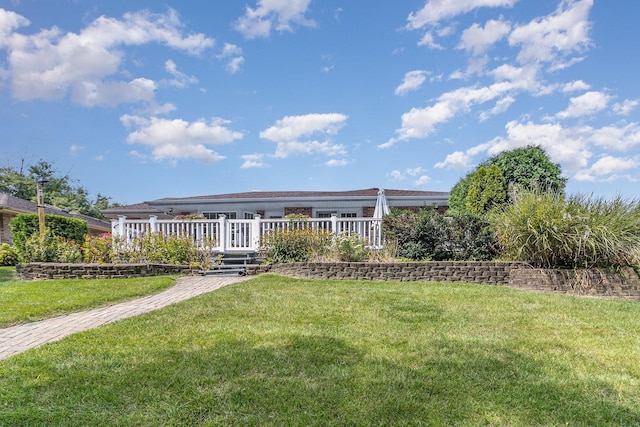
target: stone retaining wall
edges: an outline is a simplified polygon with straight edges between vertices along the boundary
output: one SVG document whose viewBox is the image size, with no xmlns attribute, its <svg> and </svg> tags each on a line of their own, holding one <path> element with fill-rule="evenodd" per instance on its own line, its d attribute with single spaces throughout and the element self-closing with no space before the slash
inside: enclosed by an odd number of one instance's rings
<svg viewBox="0 0 640 427">
<path fill-rule="evenodd" d="M 421 281 L 464 282 L 495 285 L 502 285 L 522 289 L 576 295 L 601 296 L 621 298 L 640 301 L 640 278 L 637 272 L 631 268 L 625 268 L 617 271 L 600 269 L 578 270 L 533 269 L 523 263 L 513 262 L 448 262 L 355 263 L 319 262 L 262 265 L 247 265 L 247 275 L 255 275 L 263 273 L 272 273 L 301 278 L 391 281 Z M 197 274 L 198 269 L 187 266 L 159 264 L 83 264 L 29 263 L 16 266 L 16 274 L 23 279 L 104 278 L 119 278 L 177 274 Z"/>
<path fill-rule="evenodd" d="M 443 261 L 441 262 L 406 262 L 384 263 L 360 262 L 331 263 L 317 262 L 305 262 L 252 266 L 248 266 L 247 275 L 269 272 L 295 277 L 308 278 L 362 280 L 420 281 L 468 282 L 486 284 L 508 284 L 511 270 L 524 264 L 505 262 L 465 262 Z"/>
<path fill-rule="evenodd" d="M 618 271 L 598 269 L 580 270 L 566 270 L 534 269 L 524 263 L 512 262 L 428 262 L 394 263 L 315 263 L 311 262 L 248 266 L 247 274 L 273 273 L 300 278 L 367 280 L 465 282 L 508 286 L 528 290 L 577 295 L 614 297 L 640 301 L 640 278 L 637 272 L 630 267 Z"/>
<path fill-rule="evenodd" d="M 628 267 L 616 271 L 612 270 L 598 269 L 562 270 L 546 269 L 536 269 L 528 268 L 512 270 L 509 282 L 510 287 L 539 291 L 576 295 L 613 297 L 634 300 L 640 300 L 640 277 L 634 269 Z"/>
<path fill-rule="evenodd" d="M 193 273 L 192 267 L 180 265 L 154 264 L 86 264 L 64 263 L 28 263 L 16 265 L 16 272 L 17 276 L 26 280 L 41 279 L 56 279 L 75 278 L 98 279 L 121 278 Z"/>
</svg>

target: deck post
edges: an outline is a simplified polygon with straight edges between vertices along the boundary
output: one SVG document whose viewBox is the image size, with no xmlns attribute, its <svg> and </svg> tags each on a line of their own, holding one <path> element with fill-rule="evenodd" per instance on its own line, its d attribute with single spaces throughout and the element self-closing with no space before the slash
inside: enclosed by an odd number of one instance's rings
<svg viewBox="0 0 640 427">
<path fill-rule="evenodd" d="M 220 250 L 225 253 L 227 249 L 226 244 L 227 246 L 227 230 L 226 232 L 227 225 L 226 216 L 222 214 L 218 216 L 219 228 L 219 236 L 220 242 L 219 241 Z"/>
<path fill-rule="evenodd" d="M 157 218 L 159 218 L 155 215 L 150 215 L 149 219 L 150 227 L 150 232 L 153 233 L 157 233 Z"/>
<path fill-rule="evenodd" d="M 128 218 L 124 215 L 119 215 L 118 217 L 117 232 L 118 236 L 126 238 L 126 218 Z"/>
<path fill-rule="evenodd" d="M 333 213 L 331 215 L 331 224 L 333 233 L 337 236 L 339 233 L 338 227 L 338 223 L 337 214 Z"/>
<path fill-rule="evenodd" d="M 261 239 L 260 230 L 261 219 L 261 215 L 255 214 L 252 222 L 251 231 L 251 238 L 252 236 L 251 245 L 251 251 L 257 252 L 259 248 Z"/>
</svg>

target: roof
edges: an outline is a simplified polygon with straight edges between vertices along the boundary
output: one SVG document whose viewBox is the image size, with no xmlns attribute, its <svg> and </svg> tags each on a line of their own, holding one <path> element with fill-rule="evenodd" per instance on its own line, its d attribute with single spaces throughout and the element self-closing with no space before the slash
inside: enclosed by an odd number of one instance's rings
<svg viewBox="0 0 640 427">
<path fill-rule="evenodd" d="M 38 207 L 36 203 L 26 200 L 4 193 L 0 193 L 0 212 L 6 210 L 16 214 L 23 213 L 37 213 Z M 45 205 L 45 214 L 49 214 L 85 220 L 90 228 L 108 231 L 112 230 L 110 222 L 102 220 L 76 212 L 65 210 L 52 205 Z"/>
<path fill-rule="evenodd" d="M 154 200 L 146 203 L 159 204 L 169 202 L 213 200 L 228 199 L 282 199 L 305 198 L 320 198 L 324 197 L 328 198 L 343 197 L 376 197 L 380 188 L 371 188 L 367 189 L 346 191 L 258 191 L 210 195 L 176 198 L 171 197 Z M 444 197 L 448 196 L 449 192 L 442 192 L 411 190 L 405 190 L 385 189 L 385 196 L 390 197 Z"/>
</svg>

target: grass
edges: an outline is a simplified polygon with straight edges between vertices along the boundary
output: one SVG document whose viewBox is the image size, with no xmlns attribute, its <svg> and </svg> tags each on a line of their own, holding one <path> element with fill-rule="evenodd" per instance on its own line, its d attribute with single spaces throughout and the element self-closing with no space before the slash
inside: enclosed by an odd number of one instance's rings
<svg viewBox="0 0 640 427">
<path fill-rule="evenodd" d="M 145 426 L 222 425 L 368 426 L 372 425 L 619 426 L 640 425 L 640 304 L 631 302 L 550 295 L 490 286 L 460 284 L 299 280 L 270 275 L 263 275 L 167 308 L 76 335 L 0 362 L 0 425 L 22 426 L 127 425 Z"/>
<path fill-rule="evenodd" d="M 50 317 L 104 306 L 146 295 L 157 293 L 175 284 L 175 277 L 166 276 L 137 278 L 82 280 L 77 279 L 26 281 L 15 279 L 15 267 L 0 267 L 0 327 L 35 321 Z"/>
</svg>

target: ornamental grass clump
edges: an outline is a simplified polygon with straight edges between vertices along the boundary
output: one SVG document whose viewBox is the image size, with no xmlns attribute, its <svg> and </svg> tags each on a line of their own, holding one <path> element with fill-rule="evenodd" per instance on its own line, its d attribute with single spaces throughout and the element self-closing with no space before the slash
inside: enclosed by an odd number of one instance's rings
<svg viewBox="0 0 640 427">
<path fill-rule="evenodd" d="M 492 214 L 491 218 L 504 258 L 527 262 L 536 267 L 584 268 L 636 265 L 640 264 L 640 205 L 638 201 L 628 201 L 618 197 L 612 200 L 578 195 L 566 198 L 560 193 L 535 190 L 522 190 L 513 196 L 513 203 Z"/>
</svg>

